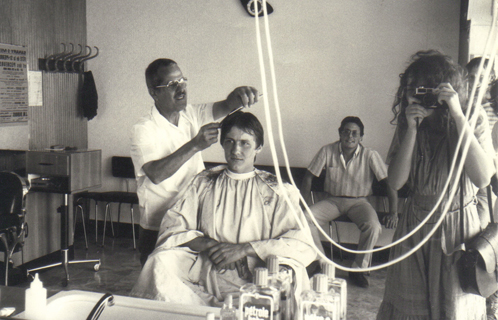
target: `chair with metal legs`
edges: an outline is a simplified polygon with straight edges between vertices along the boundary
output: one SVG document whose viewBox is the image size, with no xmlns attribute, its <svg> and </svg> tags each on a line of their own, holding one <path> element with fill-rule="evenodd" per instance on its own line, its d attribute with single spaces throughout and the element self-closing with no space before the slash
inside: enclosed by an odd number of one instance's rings
<svg viewBox="0 0 498 320">
<path fill-rule="evenodd" d="M 76 228 L 77 217 L 77 213 L 80 212 L 81 220 L 82 220 L 83 230 L 85 241 L 85 247 L 88 251 L 88 241 L 87 236 L 85 219 L 83 205 L 80 201 L 76 201 L 75 204 L 74 220 L 73 231 L 73 244 L 74 242 L 74 235 Z"/>
<path fill-rule="evenodd" d="M 29 190 L 29 184 L 27 180 L 12 172 L 6 171 L 1 171 L 0 177 L 0 251 L 4 251 L 4 262 L 5 270 L 4 285 L 8 287 L 9 277 L 9 265 L 12 259 L 14 252 L 23 250 L 24 243 L 24 239 L 27 235 L 27 224 L 25 221 L 26 209 L 25 211 L 26 196 Z"/>
<path fill-rule="evenodd" d="M 135 179 L 134 167 L 130 157 L 125 157 L 113 156 L 111 160 L 112 174 L 115 177 L 126 179 L 127 191 L 88 192 L 84 192 L 77 195 L 75 203 L 79 203 L 85 199 L 94 200 L 95 204 L 95 222 L 96 242 L 98 242 L 98 203 L 102 202 L 106 203 L 105 208 L 102 246 L 105 246 L 105 236 L 108 219 L 110 223 L 112 235 L 114 236 L 114 228 L 111 211 L 111 207 L 112 203 L 118 203 L 118 217 L 117 222 L 119 226 L 121 211 L 121 204 L 129 204 L 133 238 L 133 246 L 136 250 L 136 242 L 134 216 L 134 211 L 133 206 L 138 204 L 138 196 L 136 192 L 130 192 L 128 182 L 129 179 Z M 83 209 L 82 204 L 79 208 Z"/>
</svg>

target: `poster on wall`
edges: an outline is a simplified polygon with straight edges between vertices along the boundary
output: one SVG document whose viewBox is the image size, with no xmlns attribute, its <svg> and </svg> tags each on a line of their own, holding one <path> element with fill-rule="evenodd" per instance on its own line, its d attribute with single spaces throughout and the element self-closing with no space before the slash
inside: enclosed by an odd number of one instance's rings
<svg viewBox="0 0 498 320">
<path fill-rule="evenodd" d="M 11 125 L 26 125 L 28 120 L 28 82 L 27 51 L 26 47 L 0 43 L 0 126 Z"/>
</svg>

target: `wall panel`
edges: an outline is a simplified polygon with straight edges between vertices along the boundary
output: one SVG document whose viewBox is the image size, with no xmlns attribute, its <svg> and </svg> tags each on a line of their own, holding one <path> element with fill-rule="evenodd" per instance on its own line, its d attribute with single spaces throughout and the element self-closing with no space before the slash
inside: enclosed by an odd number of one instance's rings
<svg viewBox="0 0 498 320">
<path fill-rule="evenodd" d="M 86 0 L 0 0 L 0 43 L 27 46 L 29 71 L 39 71 L 38 60 L 63 50 L 61 43 L 86 45 Z M 28 126 L 0 126 L 0 149 L 21 149 L 40 150 L 56 144 L 77 147 L 81 149 L 87 148 L 87 119 L 82 116 L 78 106 L 78 93 L 82 83 L 82 74 L 66 73 L 42 72 L 43 107 L 30 107 Z M 30 233 L 26 240 L 24 255 L 24 263 L 60 249 L 60 214 L 56 212 L 62 201 L 62 195 L 33 192 L 27 196 L 27 221 L 30 227 Z M 14 258 L 15 264 L 20 264 L 20 254 L 15 254 Z"/>
<path fill-rule="evenodd" d="M 2 7 L 0 14 L 0 42 L 26 46 L 28 50 L 28 61 L 30 70 L 38 70 L 38 59 L 59 52 L 63 49 L 61 42 L 86 45 L 86 2 L 79 0 L 54 0 L 38 1 L 16 0 L 2 0 L 0 3 Z M 78 111 L 78 90 L 81 85 L 82 76 L 74 73 L 43 73 L 43 107 L 36 107 L 30 108 L 30 121 L 28 126 L 29 138 L 29 150 L 43 149 L 55 144 L 60 144 L 82 148 L 87 148 L 87 121 Z M 0 133 L 8 134 L 11 129 L 0 127 Z"/>
</svg>

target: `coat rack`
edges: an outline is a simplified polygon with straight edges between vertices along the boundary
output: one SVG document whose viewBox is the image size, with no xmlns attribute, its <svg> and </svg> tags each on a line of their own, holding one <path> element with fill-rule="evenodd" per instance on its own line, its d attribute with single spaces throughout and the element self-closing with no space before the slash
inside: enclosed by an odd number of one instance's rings
<svg viewBox="0 0 498 320">
<path fill-rule="evenodd" d="M 39 60 L 39 69 L 48 72 L 59 72 L 80 73 L 84 73 L 84 62 L 98 56 L 99 52 L 99 47 L 94 46 L 96 53 L 92 56 L 92 48 L 86 45 L 83 47 L 80 43 L 76 46 L 71 42 L 67 47 L 65 43 L 61 43 L 63 47 L 63 51 L 55 54 L 50 55 L 45 58 Z"/>
</svg>

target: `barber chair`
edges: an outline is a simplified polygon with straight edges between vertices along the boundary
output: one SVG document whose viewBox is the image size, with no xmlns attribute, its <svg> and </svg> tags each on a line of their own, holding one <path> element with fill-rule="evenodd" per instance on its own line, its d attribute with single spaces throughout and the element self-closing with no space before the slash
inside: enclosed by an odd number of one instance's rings
<svg viewBox="0 0 498 320">
<path fill-rule="evenodd" d="M 6 171 L 2 171 L 0 175 L 0 251 L 4 251 L 5 282 L 5 286 L 8 286 L 9 276 L 9 265 L 11 262 L 13 253 L 23 249 L 24 239 L 27 235 L 27 224 L 25 221 L 25 212 L 26 195 L 29 190 L 29 184 L 27 180 L 12 172 Z"/>
</svg>

